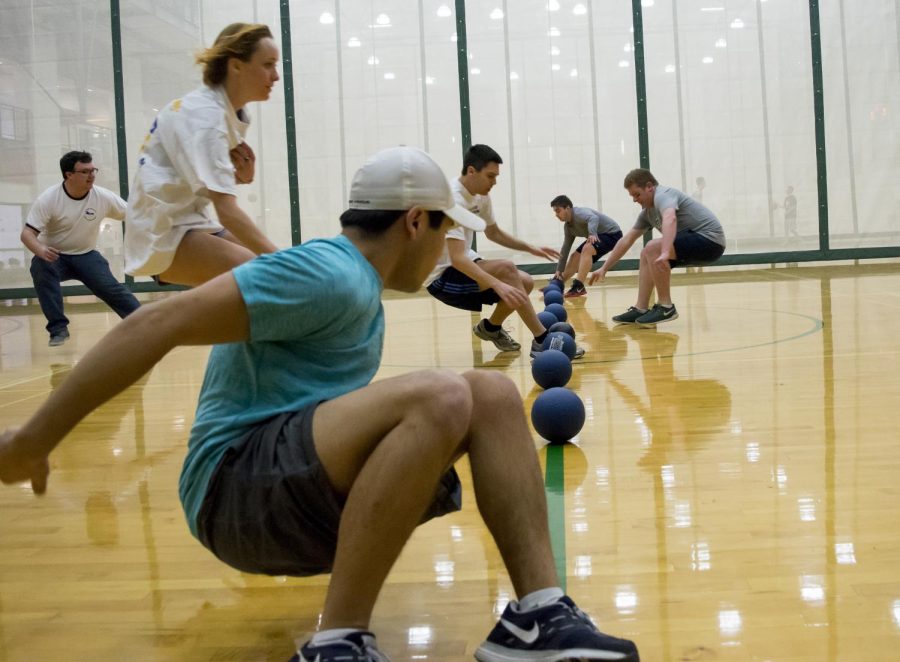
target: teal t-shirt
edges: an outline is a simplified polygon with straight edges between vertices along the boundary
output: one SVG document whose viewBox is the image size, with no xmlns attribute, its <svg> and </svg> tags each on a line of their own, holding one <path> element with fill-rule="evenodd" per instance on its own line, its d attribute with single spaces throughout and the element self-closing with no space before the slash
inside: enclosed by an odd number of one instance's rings
<svg viewBox="0 0 900 662">
<path fill-rule="evenodd" d="M 341 236 L 331 239 L 310 241 L 300 246 L 259 257 L 233 270 L 250 319 L 250 340 L 245 342 L 214 346 L 210 355 L 178 488 L 190 529 L 197 536 L 196 522 L 211 476 L 227 449 L 257 424 L 276 415 L 297 410 L 317 401 L 331 399 L 368 385 L 379 367 L 383 348 L 384 318 L 381 296 L 383 286 L 379 274 L 347 238 Z"/>
</svg>

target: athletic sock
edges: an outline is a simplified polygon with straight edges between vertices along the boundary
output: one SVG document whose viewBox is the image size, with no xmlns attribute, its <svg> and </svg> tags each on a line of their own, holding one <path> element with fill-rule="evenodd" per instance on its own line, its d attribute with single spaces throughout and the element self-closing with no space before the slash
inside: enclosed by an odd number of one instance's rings
<svg viewBox="0 0 900 662">
<path fill-rule="evenodd" d="M 318 632 L 313 635 L 310 642 L 312 646 L 317 646 L 341 640 L 347 637 L 346 636 L 355 632 L 364 632 L 365 630 L 358 628 L 338 628 L 334 629 L 329 629 Z"/>
<path fill-rule="evenodd" d="M 560 587 L 552 587 L 535 591 L 523 597 L 518 604 L 518 611 L 521 613 L 528 612 L 553 603 L 557 601 L 565 595 Z"/>
<path fill-rule="evenodd" d="M 675 306 L 673 305 L 675 304 L 671 303 L 669 304 L 658 304 L 662 307 L 668 310 L 669 309 Z"/>
<path fill-rule="evenodd" d="M 538 336 L 535 336 L 535 341 L 539 343 L 543 343 L 544 339 L 548 336 L 549 331 L 545 330 L 543 333 Z"/>
<path fill-rule="evenodd" d="M 483 325 L 486 331 L 495 332 L 501 329 L 503 325 L 495 325 L 486 318 L 483 321 Z"/>
</svg>

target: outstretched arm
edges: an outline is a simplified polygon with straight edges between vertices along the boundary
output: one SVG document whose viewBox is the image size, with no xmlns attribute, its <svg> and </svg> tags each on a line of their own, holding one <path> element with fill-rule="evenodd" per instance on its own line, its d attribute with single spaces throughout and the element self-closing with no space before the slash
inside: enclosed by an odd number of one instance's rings
<svg viewBox="0 0 900 662">
<path fill-rule="evenodd" d="M 20 429 L 5 431 L 0 438 L 0 482 L 12 483 L 30 480 L 35 493 L 44 492 L 49 471 L 48 455 L 79 422 L 92 411 L 134 383 L 176 346 L 238 342 L 249 338 L 249 320 L 244 301 L 230 271 L 197 288 L 141 308 L 121 322 L 92 348 L 38 410 Z"/>
<path fill-rule="evenodd" d="M 631 247 L 634 243 L 644 232 L 633 228 L 626 232 L 623 236 L 616 244 L 600 268 L 590 273 L 588 280 L 591 285 L 598 280 L 602 282 L 605 278 L 606 273 L 612 268 Z"/>
<path fill-rule="evenodd" d="M 521 240 L 508 233 L 503 230 L 496 224 L 489 224 L 484 231 L 485 236 L 496 243 L 510 249 L 529 253 L 537 257 L 541 257 L 550 260 L 558 260 L 561 254 L 554 249 L 549 247 L 538 247 Z"/>
</svg>

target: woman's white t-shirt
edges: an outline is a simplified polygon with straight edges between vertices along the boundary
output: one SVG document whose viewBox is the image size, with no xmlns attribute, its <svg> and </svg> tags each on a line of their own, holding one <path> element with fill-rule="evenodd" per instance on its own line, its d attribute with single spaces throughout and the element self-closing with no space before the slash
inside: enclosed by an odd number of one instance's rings
<svg viewBox="0 0 900 662">
<path fill-rule="evenodd" d="M 223 88 L 203 86 L 167 105 L 155 119 L 141 147 L 138 167 L 128 201 L 125 234 L 125 271 L 132 275 L 157 275 L 170 266 L 179 243 L 188 231 L 195 230 L 214 233 L 223 230 L 222 226 L 207 213 L 209 191 L 236 195 L 235 173 L 229 152 L 242 141 L 250 122 L 242 110 L 240 118 L 233 108 Z"/>
</svg>

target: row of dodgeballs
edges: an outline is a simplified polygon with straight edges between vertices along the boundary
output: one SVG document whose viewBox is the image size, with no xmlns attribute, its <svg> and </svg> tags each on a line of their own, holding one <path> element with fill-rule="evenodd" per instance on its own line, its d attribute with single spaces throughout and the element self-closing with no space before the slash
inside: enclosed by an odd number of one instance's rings
<svg viewBox="0 0 900 662">
<path fill-rule="evenodd" d="M 531 412 L 532 423 L 537 433 L 551 443 L 558 444 L 566 443 L 579 433 L 585 421 L 585 407 L 579 396 L 566 386 L 572 375 L 572 360 L 576 354 L 575 330 L 567 321 L 568 315 L 563 304 L 562 282 L 552 279 L 544 291 L 545 310 L 538 313 L 538 317 L 549 332 L 543 343 L 543 351 L 536 356 L 532 364 L 532 374 L 537 384 L 545 390 L 535 399 Z"/>
</svg>

